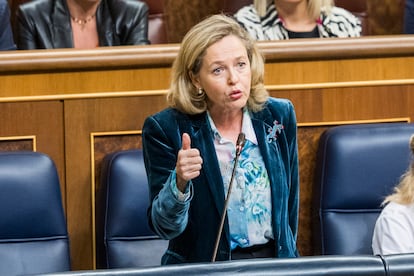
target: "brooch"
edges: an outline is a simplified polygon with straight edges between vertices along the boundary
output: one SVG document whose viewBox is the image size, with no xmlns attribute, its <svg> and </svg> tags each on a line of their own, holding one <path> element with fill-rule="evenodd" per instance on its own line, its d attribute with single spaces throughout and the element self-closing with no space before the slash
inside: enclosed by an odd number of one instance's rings
<svg viewBox="0 0 414 276">
<path fill-rule="evenodd" d="M 274 124 L 273 127 L 269 127 L 268 132 L 268 133 L 266 136 L 266 137 L 268 143 L 272 143 L 272 142 L 276 141 L 278 136 L 284 128 L 285 127 L 276 120 L 272 123 Z"/>
</svg>

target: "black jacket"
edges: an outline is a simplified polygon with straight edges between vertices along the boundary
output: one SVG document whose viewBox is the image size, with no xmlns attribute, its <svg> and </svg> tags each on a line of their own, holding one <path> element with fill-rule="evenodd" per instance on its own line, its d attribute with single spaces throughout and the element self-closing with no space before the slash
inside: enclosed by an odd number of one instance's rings
<svg viewBox="0 0 414 276">
<path fill-rule="evenodd" d="M 20 5 L 17 15 L 17 45 L 19 49 L 40 49 L 63 48 L 73 48 L 73 37 L 71 25 L 71 19 L 67 5 L 65 0 L 35 0 L 24 4 Z M 99 46 L 113 46 L 126 45 L 149 44 L 148 35 L 148 6 L 143 2 L 135 0 L 102 0 L 97 9 L 96 17 L 99 41 Z"/>
</svg>

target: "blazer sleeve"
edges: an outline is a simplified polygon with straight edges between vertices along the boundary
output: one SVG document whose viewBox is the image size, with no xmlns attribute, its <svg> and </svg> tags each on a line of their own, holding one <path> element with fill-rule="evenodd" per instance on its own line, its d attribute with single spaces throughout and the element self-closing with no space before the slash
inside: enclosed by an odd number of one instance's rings
<svg viewBox="0 0 414 276">
<path fill-rule="evenodd" d="M 293 105 L 291 102 L 288 102 L 288 121 L 287 140 L 289 144 L 290 165 L 290 169 L 291 175 L 290 174 L 289 197 L 288 205 L 289 211 L 289 221 L 290 227 L 294 236 L 295 240 L 297 239 L 298 223 L 299 205 L 299 193 L 300 185 L 299 187 L 298 155 L 297 132 L 297 124 L 296 117 Z"/>
<path fill-rule="evenodd" d="M 180 143 L 178 139 L 170 139 L 165 131 L 154 117 L 150 117 L 145 120 L 143 131 L 143 145 L 144 159 L 147 175 L 150 194 L 150 206 L 148 210 L 148 220 L 151 227 L 158 235 L 165 239 L 171 239 L 176 237 L 183 232 L 187 225 L 188 221 L 188 214 L 191 198 L 184 201 L 179 200 L 174 194 L 172 185 L 176 185 L 176 175 L 175 171 L 176 157 Z M 190 182 L 190 189 L 193 187 Z M 173 132 L 176 133 L 178 128 Z"/>
<path fill-rule="evenodd" d="M 133 45 L 150 44 L 148 37 L 148 19 L 149 9 L 146 3 L 141 1 L 131 0 L 126 0 L 124 6 L 112 5 L 111 8 L 119 9 L 116 13 L 117 18 L 115 19 L 117 32 L 120 39 L 121 45 Z"/>
<path fill-rule="evenodd" d="M 25 9 L 21 5 L 18 9 L 16 17 L 17 45 L 18 49 L 23 50 L 29 50 L 38 49 L 35 41 L 35 23 Z"/>
</svg>

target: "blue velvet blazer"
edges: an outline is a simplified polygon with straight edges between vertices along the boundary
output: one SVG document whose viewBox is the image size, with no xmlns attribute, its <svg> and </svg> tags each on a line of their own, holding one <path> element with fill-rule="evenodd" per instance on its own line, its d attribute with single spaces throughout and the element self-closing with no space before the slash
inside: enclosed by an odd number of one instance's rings
<svg viewBox="0 0 414 276">
<path fill-rule="evenodd" d="M 223 209 L 225 196 L 224 187 L 215 150 L 213 138 L 206 113 L 195 115 L 184 114 L 174 109 L 169 108 L 146 119 L 143 128 L 143 143 L 144 157 L 148 178 L 151 202 L 155 199 L 175 168 L 177 154 L 181 147 L 182 132 L 190 134 L 192 147 L 198 148 L 203 159 L 203 163 L 200 176 L 192 180 L 193 186 L 193 194 L 190 204 L 188 222 L 183 232 L 170 240 L 168 249 L 163 258 L 163 264 L 210 261 L 212 256 Z M 298 221 L 299 190 L 297 132 L 296 120 L 294 108 L 290 101 L 282 99 L 269 98 L 262 111 L 250 114 L 260 150 L 266 167 L 271 185 L 272 203 L 272 221 L 275 240 L 275 251 L 277 257 L 292 257 L 299 256 L 296 245 Z M 230 260 L 230 239 L 228 223 L 226 219 L 218 251 L 216 260 Z M 151 206 L 148 213 L 149 223 L 152 227 Z"/>
</svg>

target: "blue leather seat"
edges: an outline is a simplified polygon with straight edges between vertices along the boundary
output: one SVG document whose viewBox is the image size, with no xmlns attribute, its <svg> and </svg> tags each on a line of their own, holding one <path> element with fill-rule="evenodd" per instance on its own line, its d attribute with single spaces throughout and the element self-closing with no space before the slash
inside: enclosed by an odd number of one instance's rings
<svg viewBox="0 0 414 276">
<path fill-rule="evenodd" d="M 147 180 L 142 151 L 140 150 L 129 150 L 116 152 L 105 157 L 102 164 L 100 186 L 97 193 L 96 211 L 97 265 L 98 268 L 126 268 L 159 265 L 161 264 L 161 258 L 167 247 L 168 241 L 161 239 L 151 231 L 148 225 L 147 218 L 147 211 L 149 204 L 149 197 Z"/>
<path fill-rule="evenodd" d="M 0 152 L 0 275 L 7 275 L 7 276 L 57 272 L 70 270 L 70 262 L 69 241 L 62 201 L 58 175 L 53 161 L 47 156 L 41 153 L 33 152 Z"/>
<path fill-rule="evenodd" d="M 261 276 L 265 275 L 280 276 L 319 276 L 323 275 L 336 276 L 384 276 L 388 275 L 381 256 L 355 255 L 357 256 L 309 256 L 294 258 L 245 259 L 245 260 L 224 261 L 209 263 L 194 263 L 140 268 L 118 269 L 79 271 L 51 274 L 46 276 L 147 276 L 175 275 L 184 276 L 204 275 L 213 276 Z M 413 264 L 405 263 L 406 267 L 413 269 Z M 392 274 L 396 276 L 409 275 L 411 274 Z"/>
<path fill-rule="evenodd" d="M 329 129 L 321 136 L 316 160 L 315 185 L 315 191 L 313 208 L 314 212 L 314 231 L 316 254 L 337 254 L 341 255 L 372 254 L 371 241 L 375 222 L 381 210 L 380 205 L 386 195 L 392 192 L 393 187 L 398 183 L 400 177 L 408 167 L 410 159 L 409 138 L 414 132 L 414 124 L 400 123 L 380 123 L 376 124 L 366 124 L 339 126 Z"/>
<path fill-rule="evenodd" d="M 387 276 L 399 276 L 414 275 L 414 253 L 410 254 L 401 254 L 387 255 L 381 256 L 383 260 L 385 268 L 386 268 L 387 272 Z"/>
</svg>

